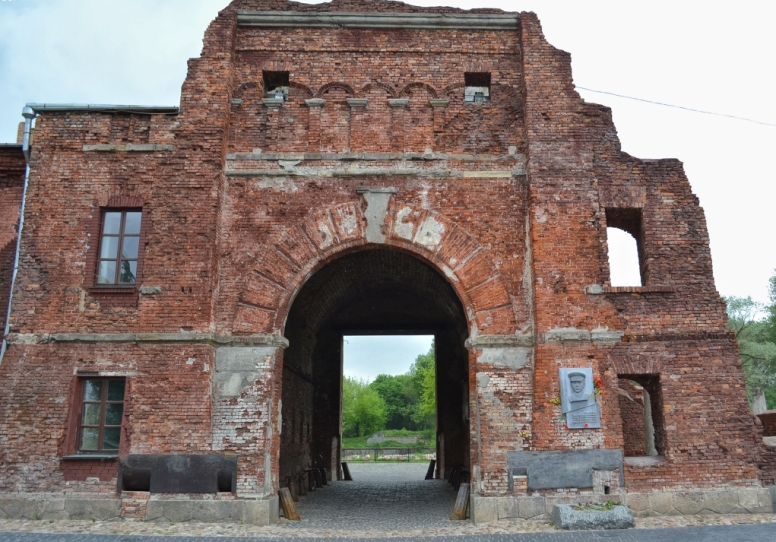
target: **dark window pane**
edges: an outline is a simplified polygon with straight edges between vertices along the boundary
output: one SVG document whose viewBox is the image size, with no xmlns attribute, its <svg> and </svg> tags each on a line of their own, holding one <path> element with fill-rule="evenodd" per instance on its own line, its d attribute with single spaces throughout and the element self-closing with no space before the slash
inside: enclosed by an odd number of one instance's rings
<svg viewBox="0 0 776 542">
<path fill-rule="evenodd" d="M 137 265 L 137 261 L 122 261 L 121 269 L 120 278 L 119 282 L 125 284 L 134 284 L 136 280 Z"/>
<path fill-rule="evenodd" d="M 116 267 L 116 261 L 100 261 L 98 273 L 98 284 L 111 284 L 115 283 Z"/>
<path fill-rule="evenodd" d="M 126 212 L 126 218 L 124 232 L 126 234 L 140 234 L 141 218 L 141 212 Z"/>
<path fill-rule="evenodd" d="M 105 214 L 103 230 L 102 234 L 119 234 L 120 232 L 121 212 L 106 212 Z"/>
<path fill-rule="evenodd" d="M 125 380 L 113 380 L 108 382 L 108 392 L 107 401 L 124 401 Z"/>
<path fill-rule="evenodd" d="M 98 446 L 99 430 L 96 428 L 84 428 L 82 432 L 82 436 L 80 449 L 85 450 L 97 450 Z"/>
<path fill-rule="evenodd" d="M 119 448 L 120 434 L 120 428 L 107 428 L 104 430 L 103 445 L 103 450 L 116 450 Z"/>
<path fill-rule="evenodd" d="M 131 259 L 137 259 L 138 253 L 139 237 L 135 236 L 125 236 L 123 240 L 122 247 L 122 258 Z"/>
<path fill-rule="evenodd" d="M 84 380 L 84 401 L 101 401 L 102 395 L 102 386 L 103 382 L 100 380 Z"/>
<path fill-rule="evenodd" d="M 94 426 L 100 426 L 100 404 L 84 404 L 83 425 Z"/>
<path fill-rule="evenodd" d="M 119 237 L 113 236 L 105 236 L 102 240 L 102 245 L 100 255 L 101 258 L 117 258 L 118 250 L 118 245 Z"/>
<path fill-rule="evenodd" d="M 123 404 L 107 404 L 106 407 L 106 412 L 105 425 L 121 425 L 121 420 L 123 412 Z"/>
</svg>

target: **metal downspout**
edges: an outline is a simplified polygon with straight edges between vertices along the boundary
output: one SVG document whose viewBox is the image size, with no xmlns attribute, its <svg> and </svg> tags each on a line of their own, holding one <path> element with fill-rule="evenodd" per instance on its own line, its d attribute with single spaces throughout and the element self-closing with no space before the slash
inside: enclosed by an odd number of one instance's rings
<svg viewBox="0 0 776 542">
<path fill-rule="evenodd" d="M 10 319 L 12 307 L 13 294 L 19 262 L 26 201 L 26 196 L 30 172 L 30 142 L 32 123 L 37 114 L 33 108 L 28 106 L 23 109 L 22 115 L 25 119 L 22 148 L 26 163 L 25 173 L 17 235 L 17 240 L 11 278 L 5 326 L 3 331 L 2 344 L 0 347 L 0 365 L 1 365 L 7 346 L 7 337 L 10 331 Z"/>
</svg>

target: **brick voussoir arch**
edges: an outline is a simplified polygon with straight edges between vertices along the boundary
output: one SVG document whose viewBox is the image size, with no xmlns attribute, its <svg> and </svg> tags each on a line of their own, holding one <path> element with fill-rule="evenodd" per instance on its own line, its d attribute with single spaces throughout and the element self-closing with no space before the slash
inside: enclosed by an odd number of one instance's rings
<svg viewBox="0 0 776 542">
<path fill-rule="evenodd" d="M 386 232 L 384 243 L 375 243 L 367 240 L 367 223 L 360 202 L 348 202 L 309 215 L 303 222 L 285 230 L 274 244 L 262 248 L 243 286 L 234 315 L 233 333 L 266 333 L 282 335 L 290 306 L 301 288 L 314 273 L 333 260 L 349 252 L 369 247 L 389 246 L 416 255 L 430 264 L 446 277 L 461 301 L 468 319 L 471 332 L 514 333 L 516 326 L 512 304 L 502 277 L 485 249 L 464 229 L 438 213 L 401 204 L 391 204 L 382 229 Z M 494 328 L 492 320 L 500 322 Z"/>
</svg>

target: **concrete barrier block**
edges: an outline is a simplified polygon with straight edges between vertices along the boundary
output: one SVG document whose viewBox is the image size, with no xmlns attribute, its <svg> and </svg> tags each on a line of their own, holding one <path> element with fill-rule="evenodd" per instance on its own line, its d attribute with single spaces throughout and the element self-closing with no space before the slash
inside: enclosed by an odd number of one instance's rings
<svg viewBox="0 0 776 542">
<path fill-rule="evenodd" d="M 222 501 L 214 500 L 212 501 L 192 501 L 194 505 L 192 508 L 193 515 L 192 519 L 197 521 L 206 522 L 221 522 L 233 520 L 233 505 L 234 501 Z"/>
<path fill-rule="evenodd" d="M 66 499 L 64 508 L 70 519 L 78 519 L 87 520 L 94 519 L 103 520 L 119 518 L 121 510 L 121 503 L 120 499 L 109 499 Z"/>
<path fill-rule="evenodd" d="M 657 515 L 677 515 L 678 513 L 674 508 L 673 501 L 673 497 L 671 493 L 655 492 L 651 492 L 649 496 L 650 509 Z"/>
<path fill-rule="evenodd" d="M 574 510 L 571 505 L 561 505 L 554 505 L 551 515 L 553 523 L 558 527 L 565 530 L 576 530 L 625 529 L 635 527 L 635 521 L 633 516 L 626 506 L 614 506 L 610 510 L 602 511 L 584 511 Z"/>
<path fill-rule="evenodd" d="M 15 519 L 19 519 L 23 517 L 24 509 L 24 499 L 13 497 L 0 497 L 0 512 L 2 518 Z"/>
<path fill-rule="evenodd" d="M 710 491 L 704 493 L 705 508 L 710 511 L 717 514 L 727 514 L 740 512 L 738 495 L 736 490 L 730 490 Z"/>
<path fill-rule="evenodd" d="M 519 498 L 510 496 L 506 497 L 498 497 L 498 519 L 506 519 L 519 518 Z"/>
<path fill-rule="evenodd" d="M 523 519 L 543 519 L 548 517 L 545 499 L 544 497 L 525 497 L 519 499 L 518 503 L 519 505 L 519 517 Z"/>
<path fill-rule="evenodd" d="M 278 507 L 280 503 L 276 495 L 266 499 L 252 500 L 244 500 L 242 503 L 242 522 L 255 525 L 269 525 L 275 523 L 279 515 Z"/>
<path fill-rule="evenodd" d="M 485 497 L 474 495 L 470 496 L 470 516 L 472 521 L 476 524 L 494 522 L 498 520 L 498 497 Z"/>
<path fill-rule="evenodd" d="M 625 496 L 624 502 L 635 516 L 643 516 L 652 515 L 652 510 L 650 506 L 650 501 L 649 494 L 641 493 L 630 493 Z"/>
<path fill-rule="evenodd" d="M 60 520 L 69 519 L 69 515 L 65 510 L 65 498 L 60 499 L 48 499 L 44 501 L 44 509 L 39 519 L 46 520 Z"/>
<path fill-rule="evenodd" d="M 707 508 L 708 504 L 706 501 L 704 493 L 700 492 L 676 492 L 672 494 L 673 506 L 680 515 L 694 515 L 699 513 L 703 510 Z"/>
</svg>

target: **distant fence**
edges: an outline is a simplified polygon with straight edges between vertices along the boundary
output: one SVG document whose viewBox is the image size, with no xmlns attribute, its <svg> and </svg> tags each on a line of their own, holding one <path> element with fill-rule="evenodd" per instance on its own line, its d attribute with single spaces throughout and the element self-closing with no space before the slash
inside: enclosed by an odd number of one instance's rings
<svg viewBox="0 0 776 542">
<path fill-rule="evenodd" d="M 383 461 L 423 461 L 436 459 L 436 450 L 433 448 L 424 448 L 420 449 L 414 448 L 354 448 L 350 449 L 342 449 L 341 454 L 342 461 L 370 461 L 374 462 Z"/>
</svg>

